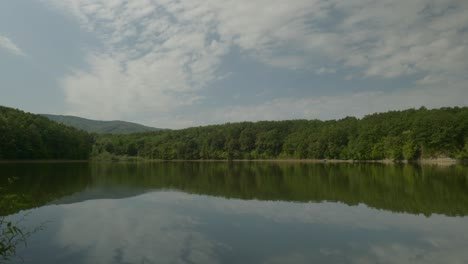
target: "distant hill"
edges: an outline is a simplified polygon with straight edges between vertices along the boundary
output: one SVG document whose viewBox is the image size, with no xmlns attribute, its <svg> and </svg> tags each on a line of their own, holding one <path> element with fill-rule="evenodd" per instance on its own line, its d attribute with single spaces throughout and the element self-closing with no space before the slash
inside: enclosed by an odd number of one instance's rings
<svg viewBox="0 0 468 264">
<path fill-rule="evenodd" d="M 53 121 L 69 126 L 81 129 L 91 133 L 108 134 L 126 134 L 153 131 L 162 130 L 158 128 L 150 127 L 135 123 L 123 121 L 104 121 L 92 120 L 74 116 L 59 115 L 41 114 Z"/>
</svg>

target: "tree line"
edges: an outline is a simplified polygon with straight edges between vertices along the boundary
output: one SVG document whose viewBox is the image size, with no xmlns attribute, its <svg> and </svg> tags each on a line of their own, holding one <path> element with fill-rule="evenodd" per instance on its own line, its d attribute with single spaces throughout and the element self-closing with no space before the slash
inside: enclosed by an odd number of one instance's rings
<svg viewBox="0 0 468 264">
<path fill-rule="evenodd" d="M 53 122 L 44 117 L 5 107 L 0 107 L 0 159 L 65 159 L 112 158 L 124 156 L 151 159 L 171 160 L 246 159 L 333 159 L 378 160 L 384 159 L 401 160 L 417 160 L 423 158 L 447 157 L 461 159 L 468 159 L 468 107 L 458 107 L 434 109 L 430 110 L 423 108 L 372 114 L 362 118 L 348 117 L 338 120 L 296 120 L 229 123 L 221 125 L 214 125 L 176 130 L 168 130 L 122 135 L 97 135 Z"/>
<path fill-rule="evenodd" d="M 167 160 L 249 159 L 329 159 L 379 160 L 383 159 L 402 160 L 415 160 L 423 158 L 447 157 L 461 159 L 468 159 L 468 107 L 448 107 L 430 110 L 422 108 L 371 114 L 362 118 L 348 117 L 338 120 L 323 121 L 319 120 L 296 120 L 229 123 L 221 125 L 214 125 L 176 130 L 170 130 L 124 135 L 98 135 L 92 151 L 93 157 L 106 157 L 125 156 Z"/>
<path fill-rule="evenodd" d="M 83 131 L 51 121 L 45 117 L 39 115 L 27 113 L 14 109 L 0 106 L 0 160 L 48 159 L 71 159 L 80 160 L 89 158 L 94 140 L 93 136 Z"/>
</svg>

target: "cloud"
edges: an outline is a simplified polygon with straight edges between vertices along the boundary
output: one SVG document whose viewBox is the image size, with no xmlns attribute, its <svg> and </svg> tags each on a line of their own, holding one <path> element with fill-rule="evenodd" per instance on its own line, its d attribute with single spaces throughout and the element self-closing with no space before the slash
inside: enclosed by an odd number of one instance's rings
<svg viewBox="0 0 468 264">
<path fill-rule="evenodd" d="M 160 126 L 182 126 L 188 122 L 171 118 L 181 108 L 203 101 L 200 92 L 226 72 L 221 71 L 221 63 L 233 48 L 239 49 L 242 56 L 255 59 L 266 66 L 289 70 L 302 70 L 317 74 L 344 73 L 345 79 L 396 79 L 410 76 L 421 78 L 418 82 L 407 86 L 406 94 L 420 94 L 431 104 L 441 105 L 425 94 L 420 86 L 424 84 L 445 83 L 446 93 L 454 94 L 459 91 L 459 83 L 466 80 L 465 74 L 468 70 L 468 2 L 453 0 L 432 1 L 422 0 L 351 0 L 347 1 L 329 0 L 296 0 L 292 3 L 279 0 L 201 0 L 183 1 L 161 0 L 110 1 L 72 0 L 53 0 L 43 2 L 75 18 L 84 30 L 94 33 L 102 41 L 102 48 L 89 51 L 87 58 L 89 69 L 80 69 L 59 79 L 72 114 L 108 119 L 121 118 L 140 120 L 154 120 Z M 303 111 L 303 117 L 328 115 L 324 111 L 334 107 L 333 102 L 340 103 L 362 113 L 373 109 L 416 106 L 406 100 L 402 91 L 394 95 L 380 91 L 376 86 L 370 93 L 341 96 L 298 99 L 281 98 L 246 108 L 253 110 L 274 111 L 264 117 L 294 118 L 285 107 L 293 105 L 293 113 Z M 361 103 L 374 98 L 379 102 L 388 99 L 404 101 L 384 101 L 384 106 L 364 108 L 349 97 Z M 211 109 L 210 111 L 220 110 L 224 116 L 247 111 L 234 107 L 224 109 Z M 214 122 L 206 116 L 202 123 Z M 461 100 L 454 97 L 449 106 Z M 280 114 L 277 109 L 284 109 Z"/>
<path fill-rule="evenodd" d="M 10 39 L 4 36 L 0 35 L 0 49 L 4 49 L 9 52 L 15 55 L 21 56 L 25 56 L 25 53 Z"/>
<path fill-rule="evenodd" d="M 129 2 L 123 1 L 59 1 L 54 3 L 56 7 L 75 16 L 83 28 L 96 34 L 102 41 L 103 49 L 88 52 L 87 62 L 90 66 L 88 70 L 77 70 L 71 74 L 60 79 L 60 83 L 65 92 L 66 100 L 71 108 L 69 113 L 106 119 L 117 117 L 131 119 L 136 115 L 161 116 L 181 106 L 192 104 L 201 98 L 196 92 L 203 88 L 209 82 L 217 78 L 217 67 L 222 56 L 228 52 L 228 45 L 218 39 L 208 37 L 215 34 L 214 27 L 200 17 L 201 21 L 189 21 L 170 11 L 171 6 L 143 0 Z"/>
<path fill-rule="evenodd" d="M 426 81 L 431 81 L 430 85 L 426 82 L 417 85 L 416 88 L 408 89 L 401 89 L 394 91 L 370 91 L 356 93 L 348 92 L 339 95 L 296 98 L 292 97 L 288 98 L 280 98 L 267 101 L 255 105 L 218 107 L 215 111 L 209 111 L 187 115 L 187 121 L 186 126 L 199 124 L 247 121 L 274 120 L 297 119 L 328 119 L 343 118 L 347 116 L 351 116 L 362 117 L 367 114 L 377 112 L 383 112 L 391 110 L 425 107 L 433 108 L 462 105 L 466 104 L 465 98 L 468 98 L 468 92 L 465 82 L 453 83 L 448 84 L 446 80 L 442 81 L 430 78 Z M 440 89 L 440 87 L 450 87 L 450 89 Z"/>
<path fill-rule="evenodd" d="M 467 52 L 468 34 L 466 27 L 468 23 L 468 3 L 459 1 L 391 0 L 380 1 L 370 0 L 332 1 L 309 1 L 296 0 L 293 4 L 276 1 L 203 1 L 198 4 L 216 13 L 218 32 L 224 39 L 231 40 L 246 52 L 266 63 L 277 65 L 276 61 L 284 56 L 302 58 L 298 59 L 295 66 L 301 68 L 311 65 L 320 69 L 322 59 L 339 66 L 343 66 L 360 69 L 364 76 L 390 78 L 419 73 L 461 74 L 468 70 Z M 178 5 L 182 11 L 185 7 L 183 1 Z M 287 63 L 285 67 L 290 68 L 292 63 Z"/>
<path fill-rule="evenodd" d="M 264 263 L 291 263 L 332 262 L 336 261 L 350 263 L 440 263 L 447 259 L 451 263 L 465 263 L 468 258 L 465 242 L 468 237 L 468 233 L 459 230 L 465 230 L 466 222 L 464 218 L 433 215 L 429 218 L 422 215 L 415 215 L 371 209 L 364 205 L 350 206 L 339 203 L 324 202 L 320 203 L 291 203 L 279 201 L 260 201 L 254 200 L 248 201 L 233 199 L 226 200 L 220 199 L 211 199 L 200 203 L 193 203 L 191 208 L 202 210 L 208 208 L 221 214 L 240 215 L 245 217 L 256 216 L 279 224 L 296 225 L 301 224 L 325 226 L 332 227 L 326 233 L 327 241 L 336 240 L 332 244 L 333 248 L 327 248 L 330 244 L 324 243 L 320 248 L 314 247 L 308 247 L 304 252 L 295 247 L 292 252 L 277 252 L 266 259 Z M 347 239 L 335 234 L 334 229 L 338 234 L 344 229 L 358 231 L 365 240 L 361 241 L 351 238 Z M 367 242 L 364 238 L 370 233 L 377 234 L 378 240 L 372 234 Z M 412 238 L 400 237 L 396 234 L 407 234 Z"/>
<path fill-rule="evenodd" d="M 316 69 L 316 74 L 320 75 L 327 74 L 331 74 L 336 73 L 336 69 L 332 68 L 331 68 L 322 67 L 317 70 Z"/>
<path fill-rule="evenodd" d="M 88 57 L 88 61 L 92 67 L 90 71 L 77 71 L 61 80 L 61 84 L 64 88 L 67 97 L 67 101 L 76 114 L 88 116 L 94 116 L 105 119 L 111 118 L 116 115 L 124 118 L 128 114 L 136 111 L 140 114 L 145 113 L 149 114 L 154 113 L 161 115 L 184 105 L 190 104 L 199 98 L 188 85 L 186 81 L 186 73 L 177 65 L 176 61 L 164 55 L 159 57 L 146 60 L 134 60 L 123 63 L 111 57 L 94 54 Z M 153 63 L 153 59 L 158 63 Z"/>
<path fill-rule="evenodd" d="M 98 200 L 57 207 L 63 215 L 57 226 L 57 231 L 53 240 L 60 248 L 71 249 L 65 253 L 82 255 L 86 263 L 220 263 L 215 250 L 224 247 L 220 244 L 208 238 L 196 228 L 199 224 L 197 220 L 188 215 L 181 214 L 166 205 L 171 201 L 177 203 L 183 202 L 190 203 L 190 197 L 177 195 L 173 193 L 163 193 L 151 197 L 147 195 L 125 200 Z M 146 208 L 145 216 L 141 218 L 141 208 Z M 139 206 L 133 205 L 136 198 Z M 93 223 L 89 225 L 89 219 L 93 219 Z M 78 233 L 77 227 L 81 227 Z M 159 200 L 150 199 L 153 197 Z"/>
<path fill-rule="evenodd" d="M 218 233 L 218 226 L 231 231 L 232 225 L 237 223 L 241 231 L 249 224 L 263 226 L 252 236 L 260 242 L 266 233 L 268 238 L 285 238 L 282 231 L 289 230 L 291 226 L 302 226 L 305 235 L 297 237 L 298 241 L 316 242 L 304 247 L 299 247 L 291 241 L 278 239 L 275 243 L 264 243 L 261 250 L 255 251 L 256 259 L 258 263 L 292 263 L 329 262 L 333 260 L 349 263 L 440 263 L 446 260 L 451 263 L 465 263 L 468 258 L 466 250 L 466 218 L 433 215 L 429 218 L 422 215 L 415 215 L 371 209 L 363 205 L 349 206 L 339 203 L 326 202 L 320 203 L 292 203 L 280 201 L 268 201 L 227 199 L 167 191 L 148 193 L 127 199 L 109 200 L 94 200 L 73 204 L 45 207 L 42 214 L 47 218 L 58 213 L 55 224 L 49 227 L 52 231 L 51 243 L 63 251 L 62 257 L 73 253 L 84 257 L 86 263 L 220 263 L 224 259 L 240 252 L 255 241 L 240 242 L 233 238 L 231 233 Z M 360 234 L 359 238 L 349 236 L 349 232 Z M 310 236 L 310 230 L 314 230 L 315 236 Z M 223 222 L 225 218 L 233 221 Z"/>
<path fill-rule="evenodd" d="M 380 245 L 375 245 L 371 247 L 367 255 L 359 256 L 352 256 L 349 263 L 389 263 L 387 264 L 396 263 L 444 263 L 464 263 L 468 258 L 466 251 L 460 243 L 462 241 L 457 241 L 457 246 L 454 247 L 450 241 L 446 241 L 445 245 L 430 248 L 412 247 L 408 247 L 408 245 L 396 243 L 391 243 Z"/>
</svg>

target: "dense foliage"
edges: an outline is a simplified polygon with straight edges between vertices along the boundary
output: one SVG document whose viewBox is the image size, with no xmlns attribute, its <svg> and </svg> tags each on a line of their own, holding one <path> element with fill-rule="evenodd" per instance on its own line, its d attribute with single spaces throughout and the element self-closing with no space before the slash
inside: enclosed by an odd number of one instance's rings
<svg viewBox="0 0 468 264">
<path fill-rule="evenodd" d="M 0 159 L 18 160 L 25 159 L 88 159 L 94 139 L 86 132 L 51 121 L 42 116 L 28 113 L 14 109 L 0 106 Z"/>
<path fill-rule="evenodd" d="M 197 127 L 171 131 L 163 131 L 125 135 L 111 135 L 99 136 L 93 148 L 93 155 L 97 157 L 136 156 L 145 158 L 169 160 L 180 159 L 192 160 L 201 159 L 268 159 L 272 158 L 313 159 L 340 159 L 373 160 L 387 159 L 398 160 L 414 160 L 422 158 L 447 157 L 463 159 L 468 158 L 468 107 L 445 108 L 429 110 L 423 107 L 417 110 L 413 109 L 372 114 L 360 119 L 349 117 L 339 120 L 324 121 L 316 120 L 266 121 L 253 123 L 247 122 Z"/>
<path fill-rule="evenodd" d="M 92 120 L 74 116 L 54 115 L 45 114 L 43 115 L 53 121 L 69 126 L 84 130 L 90 133 L 107 134 L 126 134 L 142 132 L 155 131 L 161 129 L 146 126 L 139 124 L 129 122 L 121 121 L 104 121 Z"/>
</svg>

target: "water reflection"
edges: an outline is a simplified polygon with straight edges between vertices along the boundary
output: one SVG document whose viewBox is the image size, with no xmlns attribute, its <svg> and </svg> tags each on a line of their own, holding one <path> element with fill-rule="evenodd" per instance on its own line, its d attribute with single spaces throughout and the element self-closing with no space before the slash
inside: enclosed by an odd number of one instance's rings
<svg viewBox="0 0 468 264">
<path fill-rule="evenodd" d="M 0 170 L 5 177 L 0 177 L 0 186 L 8 175 L 18 177 L 12 189 L 23 200 L 16 208 L 1 207 L 0 215 L 6 215 L 22 209 L 37 207 L 51 202 L 58 203 L 72 203 L 92 199 L 132 197 L 152 190 L 167 189 L 180 190 L 184 192 L 230 198 L 305 202 L 312 201 L 316 202 L 329 201 L 340 202 L 350 205 L 365 204 L 370 207 L 398 212 L 429 215 L 435 213 L 453 216 L 468 214 L 468 168 L 461 166 L 450 167 L 370 164 L 301 164 L 267 163 L 192 163 L 115 164 L 31 164 L 27 166 L 22 165 L 4 164 L 0 165 Z"/>
<path fill-rule="evenodd" d="M 467 167 L 418 167 L 406 165 L 390 166 L 378 164 L 194 163 L 156 163 L 152 164 L 61 164 L 1 165 L 0 185 L 7 177 L 16 176 L 17 180 L 11 186 L 10 193 L 25 198 L 19 207 L 2 208 L 1 214 L 9 214 L 30 208 L 29 227 L 49 220 L 48 228 L 31 237 L 28 248 L 18 251 L 26 263 L 467 263 L 468 218 L 462 217 L 468 213 Z"/>
<path fill-rule="evenodd" d="M 45 222 L 39 225 L 34 227 L 23 225 L 29 214 L 28 212 L 24 214 L 13 217 L 0 216 L 0 263 L 6 263 L 15 259 L 17 250 L 19 250 L 22 246 L 26 246 L 28 241 L 29 237 L 45 228 Z M 11 194 L 7 191 L 9 186 L 2 186 L 0 189 L 0 208 L 7 208 L 3 211 L 16 210 L 14 206 L 21 206 L 21 196 L 15 194 Z M 10 178 L 9 183 L 15 180 Z"/>
<path fill-rule="evenodd" d="M 24 254 L 36 263 L 321 263 L 467 263 L 466 242 L 468 238 L 466 218 L 437 216 L 430 217 L 385 212 L 361 206 L 350 207 L 343 204 L 329 203 L 296 203 L 215 198 L 170 191 L 148 193 L 123 200 L 105 199 L 45 207 L 36 213 L 37 220 L 53 216 L 57 224 L 35 242 L 44 244 L 48 247 L 29 248 Z M 50 253 L 40 255 L 42 251 Z"/>
</svg>

